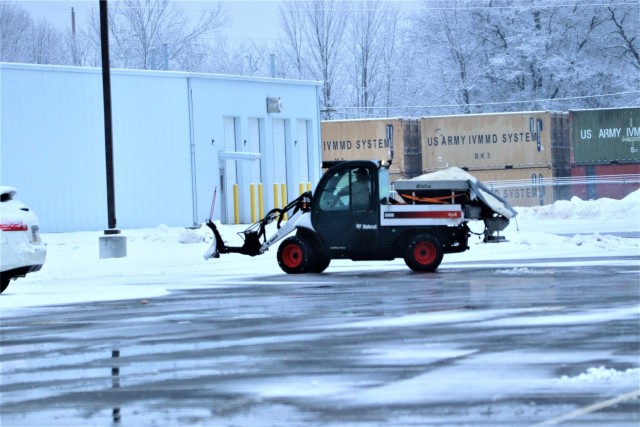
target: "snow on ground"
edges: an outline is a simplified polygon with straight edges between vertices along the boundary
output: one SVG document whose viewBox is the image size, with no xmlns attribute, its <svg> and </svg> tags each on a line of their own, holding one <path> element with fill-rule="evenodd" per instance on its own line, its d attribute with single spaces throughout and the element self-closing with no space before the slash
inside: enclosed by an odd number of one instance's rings
<svg viewBox="0 0 640 427">
<path fill-rule="evenodd" d="M 612 381 L 624 377 L 629 377 L 635 379 L 640 377 L 640 369 L 636 368 L 630 368 L 623 371 L 619 371 L 615 369 L 614 369 L 601 366 L 597 367 L 588 368 L 586 372 L 582 373 L 577 376 L 571 377 L 564 375 L 556 381 L 562 383 L 573 383 L 603 381 Z"/>
<path fill-rule="evenodd" d="M 127 236 L 127 257 L 114 259 L 100 259 L 98 255 L 98 242 L 104 231 L 44 234 L 43 239 L 48 245 L 47 259 L 42 270 L 12 282 L 9 287 L 0 297 L 0 308 L 4 314 L 22 308 L 98 300 L 141 299 L 165 295 L 176 289 L 221 286 L 259 275 L 283 275 L 276 261 L 277 243 L 264 255 L 253 258 L 237 254 L 222 255 L 219 259 L 204 260 L 202 256 L 212 240 L 211 231 L 206 227 L 194 230 L 160 225 L 156 228 L 123 230 L 123 235 Z M 471 237 L 469 250 L 463 253 L 446 255 L 440 269 L 464 267 L 465 262 L 483 261 L 483 267 L 496 266 L 501 274 L 523 273 L 523 267 L 505 268 L 500 260 L 539 259 L 542 266 L 570 262 L 575 264 L 601 262 L 610 264 L 620 262 L 638 266 L 638 260 L 615 260 L 617 257 L 640 256 L 640 190 L 621 200 L 602 199 L 594 201 L 585 201 L 575 198 L 570 201 L 560 201 L 548 206 L 516 209 L 519 213 L 503 233 L 509 242 L 484 244 L 479 237 Z M 229 245 L 241 245 L 242 241 L 237 234 L 248 226 L 219 225 L 219 230 Z M 390 262 L 367 263 L 365 269 L 407 269 L 401 258 Z M 348 260 L 333 261 L 326 272 L 353 271 L 358 264 Z M 484 226 L 480 221 L 471 224 L 472 231 L 481 232 Z M 615 257 L 599 261 L 591 259 L 578 262 L 572 258 Z M 266 230 L 269 237 L 275 230 L 275 223 Z M 621 237 L 615 233 L 630 233 L 635 237 Z"/>
</svg>

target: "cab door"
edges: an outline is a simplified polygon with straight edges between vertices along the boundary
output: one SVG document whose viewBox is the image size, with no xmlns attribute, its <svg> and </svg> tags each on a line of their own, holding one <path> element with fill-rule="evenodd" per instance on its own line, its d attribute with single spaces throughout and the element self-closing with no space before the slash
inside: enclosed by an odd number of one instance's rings
<svg viewBox="0 0 640 427">
<path fill-rule="evenodd" d="M 372 162 L 345 162 L 330 169 L 323 177 L 319 183 L 314 196 L 312 212 L 312 225 L 330 251 L 332 258 L 375 259 L 379 247 L 377 204 L 377 167 Z"/>
</svg>

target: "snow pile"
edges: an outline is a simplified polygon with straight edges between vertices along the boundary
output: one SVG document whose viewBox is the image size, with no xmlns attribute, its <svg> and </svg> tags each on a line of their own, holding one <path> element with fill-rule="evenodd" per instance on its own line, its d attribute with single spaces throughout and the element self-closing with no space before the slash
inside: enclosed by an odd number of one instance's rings
<svg viewBox="0 0 640 427">
<path fill-rule="evenodd" d="M 596 233 L 589 235 L 584 235 L 578 234 L 568 237 L 538 233 L 520 233 L 516 234 L 510 234 L 508 237 L 509 241 L 519 245 L 537 247 L 548 247 L 549 249 L 579 247 L 594 249 L 599 249 L 605 251 L 611 251 L 624 248 L 640 248 L 640 239 L 629 238 L 625 238 L 609 235 L 603 235 Z"/>
<path fill-rule="evenodd" d="M 191 229 L 184 229 L 180 234 L 178 238 L 178 242 L 183 244 L 187 244 L 200 243 L 206 240 L 205 236 L 201 234 L 195 230 Z"/>
<path fill-rule="evenodd" d="M 483 202 L 495 212 L 503 216 L 508 219 L 516 215 L 516 211 L 511 208 L 506 201 L 502 199 L 492 192 L 482 184 L 472 175 L 460 168 L 456 167 L 448 167 L 450 168 L 429 173 L 411 179 L 408 181 L 461 181 L 468 182 L 473 191 L 475 191 Z"/>
<path fill-rule="evenodd" d="M 198 229 L 169 227 L 169 226 L 163 224 L 153 229 L 144 229 L 134 235 L 130 237 L 130 242 L 134 242 L 139 239 L 161 244 L 165 243 L 167 244 L 176 243 L 188 244 L 206 242 L 208 238 L 211 239 L 211 231 L 205 226 L 203 226 Z"/>
<path fill-rule="evenodd" d="M 596 367 L 589 368 L 586 372 L 574 377 L 570 377 L 566 375 L 562 376 L 557 382 L 564 383 L 596 382 L 609 381 L 613 381 L 627 377 L 636 377 L 640 376 L 640 369 L 636 368 L 631 369 L 627 369 L 624 371 L 619 371 L 612 368 L 611 369 L 601 366 L 596 368 Z"/>
<path fill-rule="evenodd" d="M 449 168 L 430 173 L 425 174 L 411 179 L 411 181 L 444 181 L 457 180 L 477 182 L 477 178 L 460 168 L 456 167 L 449 167 Z"/>
<path fill-rule="evenodd" d="M 631 221 L 640 222 L 640 190 L 637 190 L 621 200 L 614 200 L 606 198 L 594 200 L 584 201 L 577 197 L 573 197 L 570 201 L 561 200 L 549 205 L 524 208 L 517 208 L 520 219 L 524 218 L 549 219 L 591 219 L 598 220 L 624 219 Z"/>
</svg>

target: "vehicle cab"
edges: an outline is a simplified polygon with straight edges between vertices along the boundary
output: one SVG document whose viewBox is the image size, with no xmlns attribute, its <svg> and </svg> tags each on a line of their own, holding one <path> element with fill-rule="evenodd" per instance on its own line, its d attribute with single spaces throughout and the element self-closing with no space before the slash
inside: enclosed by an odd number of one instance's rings
<svg viewBox="0 0 640 427">
<path fill-rule="evenodd" d="M 380 259 L 379 249 L 380 245 L 379 201 L 389 197 L 389 177 L 387 169 L 372 161 L 350 161 L 348 162 L 336 162 L 323 176 L 314 192 L 311 213 L 311 221 L 322 242 L 332 258 L 369 259 Z"/>
</svg>

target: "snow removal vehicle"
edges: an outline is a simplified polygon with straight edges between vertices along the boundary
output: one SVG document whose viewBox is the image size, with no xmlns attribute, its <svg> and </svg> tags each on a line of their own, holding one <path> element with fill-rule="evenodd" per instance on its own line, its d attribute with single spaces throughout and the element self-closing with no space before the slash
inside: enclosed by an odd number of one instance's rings
<svg viewBox="0 0 640 427">
<path fill-rule="evenodd" d="M 204 255 L 205 259 L 218 257 L 222 254 L 237 253 L 252 256 L 261 255 L 277 242 L 284 238 L 277 251 L 277 262 L 283 271 L 290 274 L 323 272 L 333 259 L 370 260 L 392 260 L 401 256 L 413 271 L 435 271 L 441 262 L 444 254 L 462 252 L 468 249 L 468 240 L 471 234 L 484 235 L 484 242 L 497 242 L 504 239 L 499 234 L 517 213 L 507 201 L 492 192 L 473 176 L 458 168 L 451 168 L 407 180 L 398 180 L 390 187 L 388 169 L 377 162 L 365 160 L 332 162 L 323 166 L 328 168 L 321 178 L 315 190 L 306 192 L 281 209 L 277 208 L 239 234 L 245 242 L 241 247 L 227 246 L 211 218 L 207 223 L 214 236 L 212 245 Z M 484 220 L 484 232 L 473 233 L 467 223 L 472 220 Z M 266 226 L 277 221 L 277 231 L 272 236 L 266 237 Z M 283 224 L 285 213 L 290 218 Z M 286 236 L 295 231 L 295 236 Z"/>
</svg>

